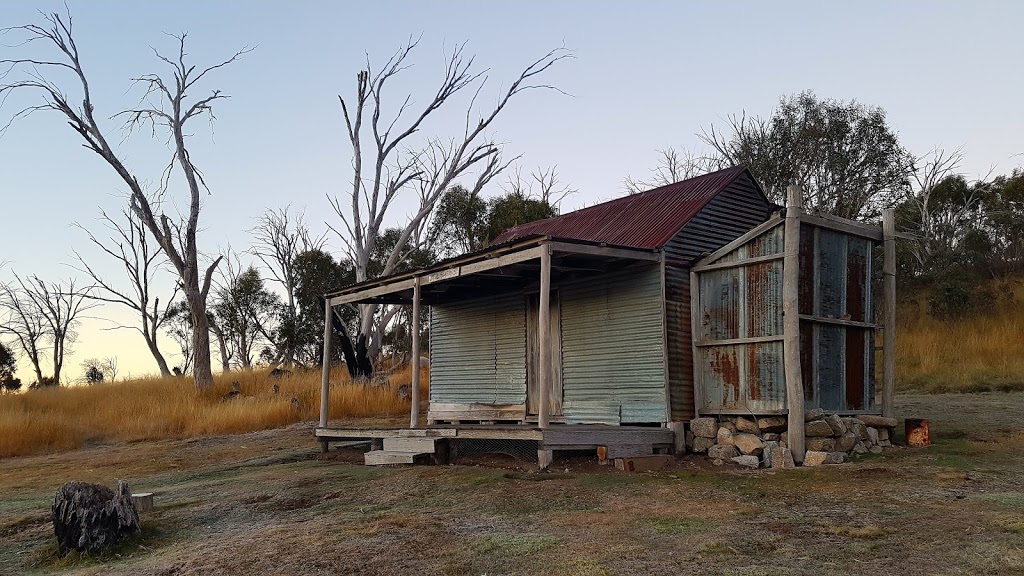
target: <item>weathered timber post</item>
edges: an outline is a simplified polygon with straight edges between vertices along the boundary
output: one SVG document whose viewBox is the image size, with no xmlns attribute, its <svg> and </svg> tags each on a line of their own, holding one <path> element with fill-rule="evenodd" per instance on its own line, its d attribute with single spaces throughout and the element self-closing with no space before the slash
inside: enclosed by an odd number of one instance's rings
<svg viewBox="0 0 1024 576">
<path fill-rule="evenodd" d="M 415 277 L 413 281 L 412 326 L 412 378 L 410 394 L 411 399 L 410 428 L 417 428 L 419 424 L 420 382 L 420 309 L 421 292 L 420 277 Z"/>
<path fill-rule="evenodd" d="M 540 260 L 541 267 L 540 278 L 538 324 L 539 363 L 538 369 L 539 387 L 538 426 L 543 429 L 549 427 L 550 393 L 551 386 L 550 353 L 550 303 L 551 249 L 549 244 L 543 244 Z M 538 465 L 540 469 L 546 469 L 551 463 L 554 454 L 551 450 L 540 448 L 538 452 Z"/>
<path fill-rule="evenodd" d="M 894 209 L 883 209 L 883 281 L 884 301 L 883 378 L 882 401 L 882 412 L 884 417 L 894 418 L 895 368 L 896 283 L 895 238 L 895 218 Z"/>
<path fill-rule="evenodd" d="M 539 364 L 538 368 L 539 392 L 538 424 L 542 429 L 549 426 L 550 365 L 550 285 L 551 263 L 550 245 L 544 244 L 540 259 L 541 268 L 540 275 L 538 326 Z"/>
<path fill-rule="evenodd" d="M 800 185 L 790 185 L 787 189 L 787 200 L 784 235 L 785 252 L 784 257 L 783 294 L 784 363 L 788 413 L 788 444 L 796 463 L 802 463 L 805 454 L 804 394 L 800 359 L 799 270 L 800 231 L 802 195 Z"/>
<path fill-rule="evenodd" d="M 329 416 L 330 386 L 330 377 L 331 361 L 333 350 L 332 306 L 329 298 L 325 298 L 325 307 L 324 341 L 323 350 L 322 383 L 321 396 L 320 419 L 320 428 L 327 427 Z"/>
</svg>

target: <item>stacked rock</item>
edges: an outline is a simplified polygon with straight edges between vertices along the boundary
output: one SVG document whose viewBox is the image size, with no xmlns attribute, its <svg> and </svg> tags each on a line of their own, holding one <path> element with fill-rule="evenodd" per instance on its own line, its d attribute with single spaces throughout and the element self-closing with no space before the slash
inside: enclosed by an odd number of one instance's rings
<svg viewBox="0 0 1024 576">
<path fill-rule="evenodd" d="M 696 418 L 690 421 L 690 428 L 687 434 L 687 445 L 692 452 L 705 453 L 717 463 L 730 461 L 747 468 L 791 468 L 795 466 L 788 444 L 787 416 L 747 417 L 710 417 Z M 855 417 L 841 417 L 835 414 L 827 415 L 820 408 L 805 412 L 806 452 L 804 466 L 843 463 L 850 453 L 877 453 L 892 445 L 893 430 L 897 424 L 896 419 L 870 415 L 862 415 Z"/>
</svg>

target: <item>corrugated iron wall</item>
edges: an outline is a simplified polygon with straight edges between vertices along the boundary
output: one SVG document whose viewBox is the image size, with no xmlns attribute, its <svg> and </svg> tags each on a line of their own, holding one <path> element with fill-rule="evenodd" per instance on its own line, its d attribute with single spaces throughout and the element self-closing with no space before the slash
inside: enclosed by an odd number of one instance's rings
<svg viewBox="0 0 1024 576">
<path fill-rule="evenodd" d="M 745 175 L 736 180 L 698 213 L 664 248 L 665 260 L 665 285 L 667 341 L 667 353 L 672 419 L 678 421 L 687 420 L 695 415 L 694 384 L 694 362 L 692 346 L 690 266 L 703 255 L 715 251 L 765 221 L 770 215 L 771 207 L 750 178 Z"/>
<path fill-rule="evenodd" d="M 782 263 L 781 259 L 698 273 L 699 299 L 697 330 L 697 378 L 701 388 L 701 411 L 721 410 L 760 412 L 771 412 L 785 409 L 786 402 L 783 357 L 782 286 Z M 716 262 L 737 262 L 756 257 L 781 254 L 783 250 L 783 227 L 777 226 L 720 258 Z M 728 342 L 736 339 L 760 339 L 756 342 Z"/>
<path fill-rule="evenodd" d="M 435 305 L 430 309 L 430 353 L 431 373 L 430 402 L 455 403 L 524 404 L 526 399 L 526 351 L 525 298 L 520 292 L 482 297 L 457 304 Z"/>
<path fill-rule="evenodd" d="M 667 413 L 665 361 L 663 340 L 664 328 L 661 301 L 660 268 L 657 264 L 635 267 L 601 276 L 559 285 L 562 317 L 562 353 L 564 398 L 563 411 L 568 423 L 620 423 L 665 422 Z"/>
<path fill-rule="evenodd" d="M 874 333 L 871 279 L 873 245 L 869 239 L 807 224 L 801 226 L 799 305 L 801 317 L 800 352 L 806 407 L 835 412 L 874 410 Z M 783 355 L 782 294 L 782 259 L 699 272 L 697 353 L 695 376 L 700 390 L 702 412 L 728 411 L 762 413 L 786 410 L 786 399 Z M 783 252 L 784 228 L 781 224 L 717 259 L 714 263 L 734 262 Z M 758 339 L 754 342 L 728 342 L 739 339 Z"/>
</svg>

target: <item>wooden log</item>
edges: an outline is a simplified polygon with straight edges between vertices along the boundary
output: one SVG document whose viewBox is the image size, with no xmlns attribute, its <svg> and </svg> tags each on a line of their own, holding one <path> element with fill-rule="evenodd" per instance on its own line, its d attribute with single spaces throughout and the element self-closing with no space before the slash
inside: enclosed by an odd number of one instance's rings
<svg viewBox="0 0 1024 576">
<path fill-rule="evenodd" d="M 895 237 L 895 218 L 894 209 L 884 209 L 883 214 L 883 246 L 884 250 L 883 263 L 884 319 L 882 413 L 884 417 L 890 418 L 894 417 L 895 366 L 896 284 Z"/>
<path fill-rule="evenodd" d="M 333 337 L 332 320 L 332 306 L 328 298 L 325 302 L 325 315 L 324 334 L 323 355 L 322 378 L 321 400 L 320 413 L 320 427 L 326 427 L 329 419 L 329 408 L 330 394 L 329 387 L 332 352 Z"/>
<path fill-rule="evenodd" d="M 784 362 L 788 415 L 788 443 L 794 459 L 798 464 L 803 462 L 805 451 L 804 418 L 804 399 L 800 353 L 799 272 L 800 231 L 802 194 L 800 186 L 790 185 L 787 189 L 787 200 L 784 236 L 783 304 Z"/>
<path fill-rule="evenodd" d="M 550 293 L 551 271 L 551 256 L 550 247 L 545 245 L 540 258 L 541 269 L 540 276 L 538 323 L 538 335 L 539 357 L 538 375 L 540 384 L 540 400 L 538 410 L 538 427 L 543 428 L 549 427 L 549 413 L 550 403 L 549 398 L 551 385 L 550 370 Z"/>
<path fill-rule="evenodd" d="M 420 364 L 419 360 L 420 348 L 420 309 L 421 291 L 420 278 L 414 278 L 413 293 L 412 316 L 412 358 L 414 358 L 412 365 L 410 428 L 417 428 L 419 424 L 420 392 Z"/>
</svg>

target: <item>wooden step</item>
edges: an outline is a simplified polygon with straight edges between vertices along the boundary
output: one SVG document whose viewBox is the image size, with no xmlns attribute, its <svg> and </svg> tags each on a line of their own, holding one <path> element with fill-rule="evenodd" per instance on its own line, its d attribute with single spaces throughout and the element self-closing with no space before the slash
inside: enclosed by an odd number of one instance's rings
<svg viewBox="0 0 1024 576">
<path fill-rule="evenodd" d="M 404 438 L 385 438 L 383 441 L 383 447 L 385 451 L 405 452 L 411 452 L 433 454 L 436 449 L 436 438 L 428 437 L 412 437 Z"/>
<path fill-rule="evenodd" d="M 397 464 L 413 464 L 417 456 L 421 456 L 423 452 L 411 452 L 383 450 L 376 450 L 365 453 L 364 458 L 364 463 L 371 466 Z"/>
</svg>

